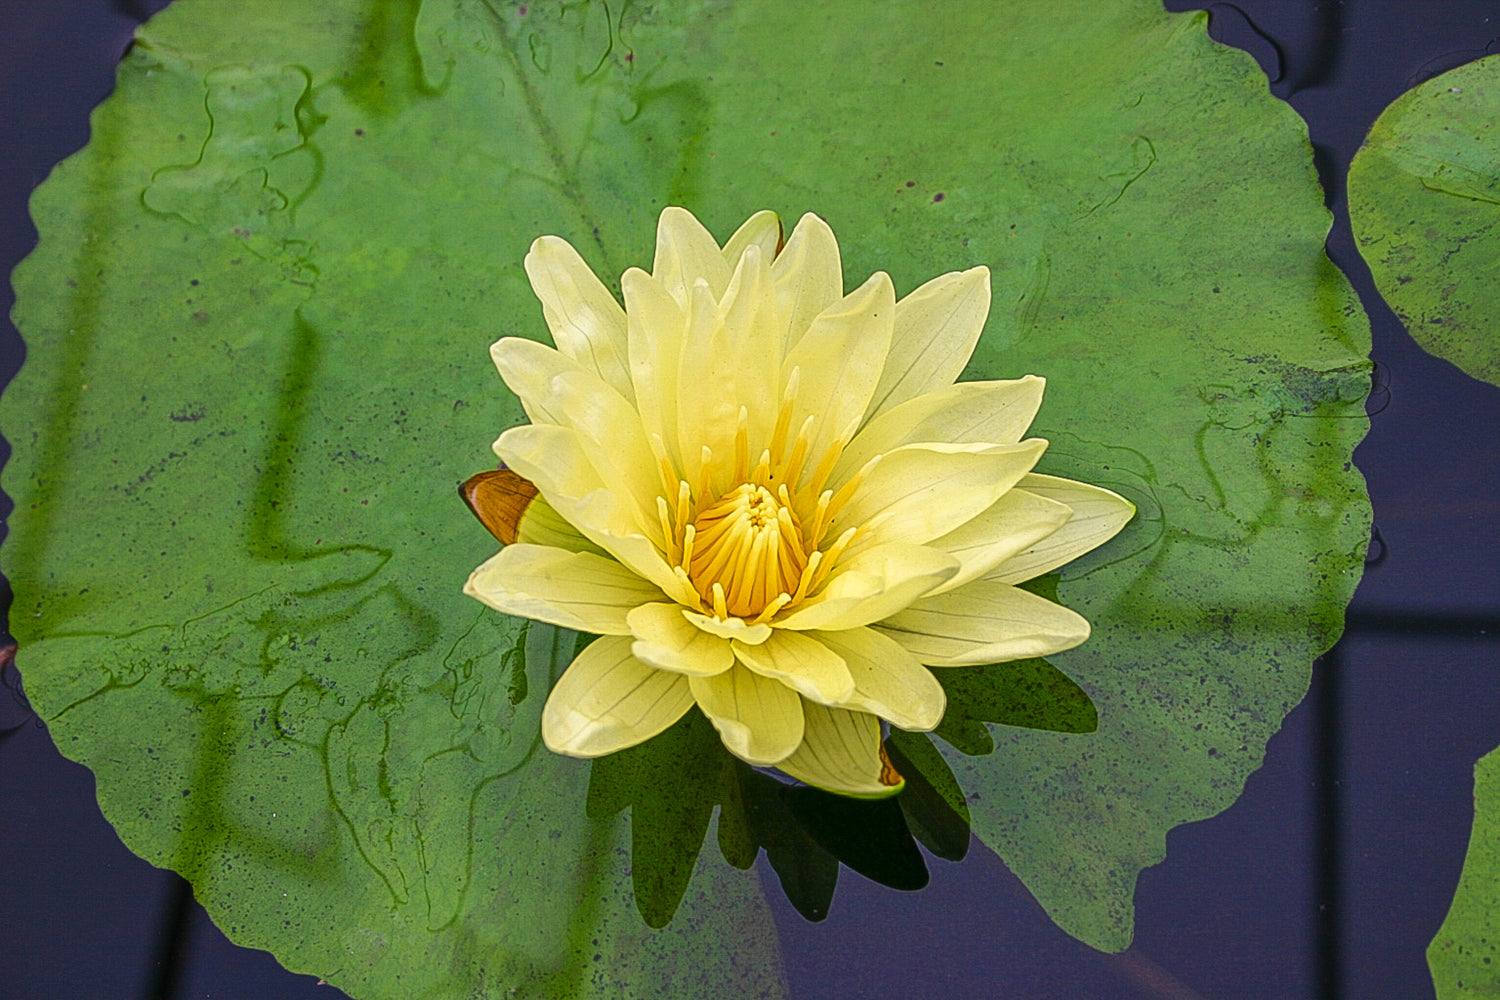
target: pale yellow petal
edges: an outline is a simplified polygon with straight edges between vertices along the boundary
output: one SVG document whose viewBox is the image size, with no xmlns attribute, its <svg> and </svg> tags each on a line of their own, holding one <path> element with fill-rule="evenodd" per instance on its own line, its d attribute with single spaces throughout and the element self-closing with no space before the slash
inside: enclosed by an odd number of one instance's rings
<svg viewBox="0 0 1500 1000">
<path fill-rule="evenodd" d="M 1075 481 L 1032 473 L 1021 480 L 1019 486 L 1027 491 L 1070 506 L 1073 513 L 1068 522 L 1036 544 L 996 565 L 986 576 L 1004 583 L 1019 583 L 1052 571 L 1103 544 L 1119 532 L 1135 515 L 1135 507 L 1128 500 L 1108 490 Z"/>
<path fill-rule="evenodd" d="M 631 501 L 635 528 L 661 548 L 666 546 L 657 509 L 657 496 L 673 496 L 663 481 L 655 456 L 647 442 L 637 411 L 620 396 L 587 372 L 562 373 L 553 379 L 553 395 L 562 424 L 577 432 L 579 444 L 603 483 L 617 496 Z"/>
<path fill-rule="evenodd" d="M 894 543 L 875 547 L 840 561 L 821 590 L 776 623 L 777 627 L 799 630 L 842 630 L 870 624 L 888 617 L 930 592 L 957 572 L 958 562 L 945 553 L 918 545 Z"/>
<path fill-rule="evenodd" d="M 590 552 L 608 558 L 609 553 L 592 542 L 555 510 L 539 493 L 528 504 L 516 528 L 516 541 L 526 544 L 539 545 L 579 552 Z"/>
<path fill-rule="evenodd" d="M 872 715 L 809 703 L 805 707 L 806 722 L 804 740 L 795 753 L 777 765 L 780 770 L 799 781 L 837 794 L 861 798 L 883 798 L 899 792 L 904 785 L 904 780 L 888 785 L 881 779 L 887 775 L 880 754 L 880 728 L 878 720 Z"/>
<path fill-rule="evenodd" d="M 734 661 L 730 642 L 701 630 L 686 620 L 681 606 L 674 603 L 650 603 L 635 608 L 627 614 L 627 622 L 636 640 L 631 649 L 637 658 L 657 668 L 683 674 L 709 676 L 727 671 Z"/>
<path fill-rule="evenodd" d="M 599 481 L 589 489 L 608 484 L 632 503 L 632 526 L 661 546 L 663 542 L 655 497 L 667 492 L 635 408 L 602 379 L 551 349 L 520 338 L 505 338 L 493 345 L 491 353 L 506 383 L 520 396 L 535 424 L 553 425 L 577 432 L 562 460 L 568 465 L 570 477 L 579 471 L 575 452 L 580 450 Z"/>
<path fill-rule="evenodd" d="M 934 594 L 952 590 L 988 573 L 993 569 L 1060 529 L 1074 514 L 1068 505 L 1013 487 L 988 509 L 955 529 L 927 543 L 931 547 L 947 552 L 960 562 L 960 571 L 935 590 Z"/>
<path fill-rule="evenodd" d="M 695 287 L 688 310 L 687 332 L 679 362 L 677 391 L 678 439 L 684 477 L 690 484 L 697 484 L 705 446 L 713 455 L 714 487 L 721 492 L 739 484 L 729 482 L 736 454 L 736 437 L 742 408 L 746 416 L 750 462 L 769 444 L 780 395 L 780 336 L 775 324 L 775 306 L 768 263 L 756 245 L 746 249 L 721 301 L 716 302 L 702 283 Z"/>
<path fill-rule="evenodd" d="M 686 604 L 696 604 L 699 599 L 688 581 L 674 572 L 667 562 L 657 544 L 642 534 L 627 530 L 618 532 L 597 526 L 623 523 L 629 520 L 629 515 L 620 509 L 625 505 L 619 496 L 607 490 L 598 490 L 567 506 L 564 516 L 589 538 L 628 568 L 655 584 L 672 600 Z"/>
<path fill-rule="evenodd" d="M 1077 646 L 1086 640 L 1091 630 L 1087 621 L 1075 612 L 1016 587 L 982 578 L 955 590 L 916 601 L 905 610 L 887 618 L 876 626 L 928 666 L 957 666 L 985 664 L 1048 655 Z"/>
<path fill-rule="evenodd" d="M 645 532 L 660 533 L 659 523 L 654 529 L 630 497 L 614 493 L 593 466 L 577 432 L 558 426 L 523 425 L 503 432 L 494 449 L 507 466 L 534 483 L 559 515 L 585 536 L 639 576 L 652 582 L 673 600 L 697 603 L 696 594 L 670 568 L 657 544 Z"/>
<path fill-rule="evenodd" d="M 887 453 L 907 444 L 939 442 L 956 443 L 1012 444 L 1019 443 L 1041 404 L 1045 380 L 1033 375 L 1022 379 L 958 383 L 914 398 L 886 411 L 865 425 L 849 444 L 835 468 L 833 482 L 846 479 L 877 454 Z"/>
<path fill-rule="evenodd" d="M 597 757 L 639 744 L 667 729 L 687 712 L 695 700 L 684 676 L 655 669 L 634 658 L 629 637 L 603 636 L 587 646 L 564 672 L 549 695 L 542 714 L 542 736 L 547 747 L 554 752 L 580 757 Z"/>
<path fill-rule="evenodd" d="M 811 700 L 825 704 L 843 704 L 854 694 L 854 681 L 840 656 L 827 645 L 800 633 L 777 628 L 765 643 L 757 645 L 733 644 L 733 654 L 751 670 L 789 686 Z"/>
<path fill-rule="evenodd" d="M 692 692 L 699 706 L 717 729 L 727 749 L 748 763 L 758 766 L 774 765 L 793 753 L 802 741 L 804 730 L 802 700 L 792 689 L 779 682 L 759 675 L 737 662 L 726 672 L 710 677 L 688 676 Z"/>
<path fill-rule="evenodd" d="M 887 274 L 878 271 L 862 286 L 816 316 L 804 337 L 789 349 L 782 365 L 781 381 L 784 385 L 796 370 L 799 381 L 798 402 L 790 425 L 794 434 L 809 416 L 814 418 L 810 439 L 808 472 L 814 467 L 834 441 L 855 428 L 880 377 L 890 340 L 894 311 L 894 289 Z"/>
<path fill-rule="evenodd" d="M 762 623 L 752 625 L 737 617 L 720 619 L 715 616 L 684 610 L 684 617 L 696 627 L 712 635 L 750 645 L 757 645 L 769 639 L 773 631 L 770 625 Z"/>
<path fill-rule="evenodd" d="M 692 287 L 700 279 L 706 280 L 715 300 L 724 293 L 732 272 L 717 242 L 690 212 L 678 207 L 668 207 L 662 211 L 658 224 L 656 249 L 652 273 L 683 309 L 687 308 Z"/>
<path fill-rule="evenodd" d="M 893 335 L 888 358 L 866 414 L 866 421 L 903 402 L 953 383 L 967 364 L 986 321 L 990 304 L 990 279 L 988 267 L 980 266 L 961 272 L 951 272 L 930 280 L 897 303 Z"/>
<path fill-rule="evenodd" d="M 772 268 L 780 323 L 785 333 L 784 352 L 789 351 L 800 341 L 816 317 L 843 298 L 843 274 L 838 246 L 832 231 L 822 219 L 808 212 L 799 221 L 780 254 L 776 257 Z"/>
<path fill-rule="evenodd" d="M 625 312 L 571 245 L 556 236 L 544 236 L 535 241 L 525 259 L 525 268 L 534 291 L 543 306 L 544 316 L 559 351 L 599 377 L 628 400 L 634 399 L 627 359 L 627 332 Z"/>
<path fill-rule="evenodd" d="M 558 424 L 562 419 L 551 391 L 551 380 L 561 373 L 583 371 L 578 363 L 547 346 L 524 338 L 508 337 L 495 342 L 490 349 L 491 357 L 508 388 L 518 396 L 529 419 L 535 424 Z"/>
<path fill-rule="evenodd" d="M 630 610 L 645 603 L 662 600 L 662 591 L 615 561 L 593 554 L 518 543 L 507 546 L 472 573 L 463 590 L 492 608 L 518 616 L 535 619 L 574 630 L 607 635 L 630 635 L 626 616 Z"/>
<path fill-rule="evenodd" d="M 686 329 L 685 312 L 660 283 L 638 268 L 630 268 L 622 275 L 621 284 L 628 317 L 629 362 L 637 407 L 646 435 L 656 434 L 661 437 L 671 459 L 676 462 L 679 456 L 676 443 L 677 409 L 676 393 L 678 365 Z"/>
<path fill-rule="evenodd" d="M 563 425 L 523 425 L 506 430 L 494 444 L 494 450 L 506 466 L 533 483 L 563 517 L 597 543 L 596 533 L 605 532 L 616 535 L 642 534 L 651 529 L 645 512 L 632 497 L 614 497 L 609 508 L 595 507 L 596 515 L 609 514 L 609 520 L 600 520 L 597 516 L 590 522 L 581 521 L 576 508 L 583 499 L 601 491 L 611 492 L 611 485 L 592 461 L 591 450 L 577 432 Z M 654 533 L 660 535 L 659 518 Z"/>
<path fill-rule="evenodd" d="M 867 627 L 833 632 L 815 632 L 810 635 L 837 654 L 846 665 L 854 684 L 853 694 L 839 703 L 841 707 L 872 713 L 899 728 L 914 731 L 929 731 L 941 721 L 946 705 L 946 693 L 932 673 L 909 652 L 887 635 Z"/>
<path fill-rule="evenodd" d="M 765 260 L 770 261 L 775 258 L 781 241 L 782 229 L 779 218 L 774 211 L 762 210 L 751 216 L 731 237 L 724 245 L 723 254 L 732 271 L 737 265 L 746 248 L 752 245 L 758 246 Z"/>
<path fill-rule="evenodd" d="M 944 535 L 985 511 L 1032 468 L 1045 449 L 1047 443 L 1039 438 L 1012 445 L 907 445 L 883 456 L 850 498 L 833 525 L 835 534 L 846 526 L 858 526 L 860 535 L 849 551 L 857 551 L 860 547 L 895 542 L 922 544 Z"/>
</svg>

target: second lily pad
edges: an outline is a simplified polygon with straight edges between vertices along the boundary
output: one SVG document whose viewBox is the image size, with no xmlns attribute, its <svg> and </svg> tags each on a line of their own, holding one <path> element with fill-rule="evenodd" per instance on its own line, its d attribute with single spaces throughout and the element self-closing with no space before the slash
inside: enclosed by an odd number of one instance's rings
<svg viewBox="0 0 1500 1000">
<path fill-rule="evenodd" d="M 1401 96 L 1380 115 L 1350 167 L 1348 183 L 1351 221 L 1361 254 L 1367 262 L 1380 292 L 1421 346 L 1477 378 L 1500 386 L 1500 57 L 1488 56 L 1426 81 Z"/>
</svg>

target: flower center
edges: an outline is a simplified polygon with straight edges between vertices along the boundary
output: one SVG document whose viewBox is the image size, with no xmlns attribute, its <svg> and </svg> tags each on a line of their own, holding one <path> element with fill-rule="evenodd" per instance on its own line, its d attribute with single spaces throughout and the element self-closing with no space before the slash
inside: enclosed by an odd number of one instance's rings
<svg viewBox="0 0 1500 1000">
<path fill-rule="evenodd" d="M 665 491 L 656 498 L 665 555 L 683 589 L 678 599 L 691 606 L 689 593 L 696 592 L 702 610 L 720 619 L 741 618 L 756 624 L 767 622 L 810 595 L 816 595 L 859 529 L 850 525 L 829 538 L 840 510 L 881 457 L 877 455 L 836 490 L 823 488 L 858 424 L 853 423 L 819 455 L 810 455 L 816 418 L 808 416 L 794 436 L 789 432 L 798 394 L 799 370 L 794 368 L 789 377 L 771 442 L 751 468 L 746 409 L 740 408 L 733 460 L 719 465 L 709 447 L 703 446 L 697 489 L 679 477 L 660 435 L 651 435 Z M 739 484 L 725 494 L 717 492 L 726 481 Z"/>
<path fill-rule="evenodd" d="M 754 617 L 779 595 L 794 593 L 807 561 L 796 513 L 785 496 L 780 500 L 765 486 L 745 482 L 704 509 L 694 522 L 694 541 L 688 572 L 695 589 L 710 604 L 715 603 L 714 586 L 720 584 L 727 613 L 739 617 Z"/>
</svg>

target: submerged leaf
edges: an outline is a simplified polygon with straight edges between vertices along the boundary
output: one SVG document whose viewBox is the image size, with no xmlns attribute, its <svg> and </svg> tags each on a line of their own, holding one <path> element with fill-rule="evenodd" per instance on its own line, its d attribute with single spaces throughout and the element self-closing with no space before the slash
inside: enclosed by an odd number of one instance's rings
<svg viewBox="0 0 1500 1000">
<path fill-rule="evenodd" d="M 813 838 L 792 813 L 786 795 L 787 785 L 738 762 L 741 815 L 721 818 L 721 823 L 730 822 L 743 826 L 748 840 L 762 846 L 788 900 L 803 917 L 811 921 L 819 921 L 827 917 L 839 875 L 839 860 Z"/>
<path fill-rule="evenodd" d="M 1500 55 L 1492 54 L 1414 86 L 1382 112 L 1350 166 L 1348 182 L 1350 216 L 1357 243 L 1380 292 L 1420 345 L 1476 378 L 1500 385 Z"/>
<path fill-rule="evenodd" d="M 960 861 L 967 853 L 970 841 L 970 819 L 963 793 L 947 764 L 926 735 L 892 730 L 885 746 L 895 768 L 906 778 L 906 787 L 897 800 L 912 833 L 921 844 L 936 856 L 949 861 Z"/>
</svg>

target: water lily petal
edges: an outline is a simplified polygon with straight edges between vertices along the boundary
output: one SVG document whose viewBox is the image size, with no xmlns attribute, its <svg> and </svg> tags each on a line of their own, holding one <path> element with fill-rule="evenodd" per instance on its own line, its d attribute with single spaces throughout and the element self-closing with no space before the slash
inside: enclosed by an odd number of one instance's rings
<svg viewBox="0 0 1500 1000">
<path fill-rule="evenodd" d="M 885 411 L 865 425 L 848 445 L 835 468 L 832 478 L 835 483 L 846 479 L 877 454 L 887 453 L 907 444 L 936 442 L 1010 444 L 1019 443 L 1041 404 L 1045 380 L 1034 375 L 1019 379 L 959 383 L 921 395 Z"/>
<path fill-rule="evenodd" d="M 607 481 L 591 460 L 590 451 L 575 430 L 559 425 L 524 425 L 506 430 L 494 444 L 494 451 L 507 466 L 532 482 L 562 516 L 590 538 L 600 531 L 620 535 L 645 532 L 645 513 L 631 497 L 627 504 L 618 499 L 607 512 L 611 519 L 587 522 L 579 519 L 576 507 L 583 498 L 609 489 Z M 606 513 L 602 507 L 596 507 L 598 513 Z"/>
<path fill-rule="evenodd" d="M 600 377 L 627 400 L 634 399 L 627 359 L 627 327 L 625 311 L 570 244 L 556 236 L 544 236 L 533 242 L 524 264 L 533 289 L 543 307 L 544 316 L 559 352 Z"/>
<path fill-rule="evenodd" d="M 545 419 L 533 421 L 577 431 L 568 452 L 568 464 L 577 472 L 574 451 L 581 451 L 590 467 L 598 474 L 599 486 L 607 483 L 634 502 L 633 526 L 653 539 L 659 547 L 663 545 L 655 498 L 666 491 L 635 407 L 599 377 L 547 347 L 519 338 L 505 338 L 492 346 L 491 355 L 507 384 L 520 396 L 527 411 Z"/>
<path fill-rule="evenodd" d="M 655 255 L 652 274 L 685 311 L 694 283 L 701 278 L 706 280 L 716 302 L 727 287 L 732 272 L 718 244 L 712 236 L 692 214 L 679 207 L 664 208 L 659 218 Z"/>
<path fill-rule="evenodd" d="M 506 337 L 494 343 L 490 349 L 491 357 L 507 387 L 518 396 L 529 419 L 535 424 L 559 424 L 562 418 L 552 394 L 551 384 L 554 377 L 565 372 L 582 372 L 582 367 L 553 348 L 524 338 Z"/>
<path fill-rule="evenodd" d="M 905 782 L 886 770 L 880 754 L 880 726 L 877 717 L 864 712 L 843 710 L 810 703 L 805 705 L 806 733 L 802 744 L 797 751 L 777 765 L 780 770 L 798 780 L 833 793 L 862 798 L 883 798 L 900 791 Z"/>
<path fill-rule="evenodd" d="M 694 287 L 688 310 L 687 330 L 679 362 L 676 401 L 678 417 L 677 435 L 684 478 L 691 484 L 698 483 L 704 447 L 712 452 L 715 489 L 723 490 L 739 484 L 728 482 L 736 454 L 736 440 L 741 409 L 746 413 L 750 462 L 769 444 L 780 395 L 780 334 L 775 321 L 775 303 L 768 262 L 756 245 L 746 249 L 721 301 L 714 300 L 703 282 Z"/>
<path fill-rule="evenodd" d="M 631 652 L 632 640 L 621 636 L 603 636 L 586 647 L 563 673 L 547 698 L 541 721 L 543 740 L 551 751 L 579 757 L 597 757 L 638 744 L 667 729 L 687 712 L 694 700 L 689 685 L 683 675 L 658 670 L 636 659 Z"/>
<path fill-rule="evenodd" d="M 874 547 L 842 560 L 820 592 L 775 623 L 778 628 L 839 630 L 859 627 L 888 617 L 930 592 L 958 571 L 957 560 L 945 553 L 918 545 L 893 543 Z"/>
<path fill-rule="evenodd" d="M 957 666 L 985 664 L 1047 655 L 1077 646 L 1088 638 L 1090 628 L 1087 620 L 1073 611 L 1024 590 L 983 577 L 953 591 L 922 598 L 904 610 L 886 618 L 876 627 L 929 666 Z"/>
<path fill-rule="evenodd" d="M 989 508 L 1030 470 L 1046 448 L 1046 440 L 1031 439 L 1014 445 L 961 445 L 921 444 L 904 446 L 884 455 L 853 494 L 834 522 L 833 533 L 848 525 L 859 525 L 859 537 L 849 550 L 890 542 L 925 543 L 952 531 Z"/>
<path fill-rule="evenodd" d="M 495 451 L 508 466 L 535 484 L 556 511 L 586 537 L 638 575 L 650 581 L 674 600 L 696 603 L 696 595 L 672 572 L 658 546 L 645 532 L 659 533 L 659 528 L 642 527 L 651 524 L 630 497 L 613 493 L 593 465 L 576 431 L 561 426 L 525 425 L 507 430 L 495 444 Z"/>
<path fill-rule="evenodd" d="M 807 213 L 799 221 L 773 265 L 773 276 L 780 320 L 784 333 L 783 353 L 789 352 L 802 338 L 816 317 L 843 297 L 843 276 L 839 250 L 835 237 L 826 223 L 813 213 Z"/>
<path fill-rule="evenodd" d="M 695 606 L 698 598 L 690 583 L 675 573 L 667 563 L 656 543 L 642 534 L 629 531 L 617 532 L 597 526 L 628 522 L 629 514 L 621 510 L 626 502 L 608 490 L 598 490 L 565 507 L 567 519 L 581 529 L 586 536 L 631 570 L 657 586 L 672 600 Z"/>
<path fill-rule="evenodd" d="M 517 528 L 515 541 L 530 544 L 548 546 L 578 552 L 589 552 L 609 558 L 608 552 L 588 539 L 556 511 L 539 493 L 530 501 L 521 517 Z"/>
<path fill-rule="evenodd" d="M 793 690 L 780 682 L 762 676 L 737 663 L 726 672 L 710 677 L 690 676 L 688 681 L 699 706 L 717 729 L 726 747 L 737 756 L 755 766 L 773 766 L 794 752 L 802 741 L 804 732 L 802 700 Z"/>
<path fill-rule="evenodd" d="M 682 606 L 673 603 L 650 603 L 634 608 L 627 615 L 627 623 L 636 639 L 631 650 L 637 658 L 657 668 L 683 674 L 709 676 L 727 671 L 734 661 L 730 642 L 698 628 L 685 619 Z"/>
<path fill-rule="evenodd" d="M 841 707 L 872 713 L 899 728 L 914 731 L 928 731 L 938 726 L 946 706 L 946 694 L 936 678 L 909 652 L 888 636 L 871 628 L 866 627 L 837 631 L 812 632 L 810 637 L 825 645 L 843 660 L 853 681 L 853 694 L 839 703 Z"/>
<path fill-rule="evenodd" d="M 715 616 L 684 610 L 684 617 L 696 627 L 712 635 L 725 639 L 730 639 L 748 645 L 755 645 L 765 642 L 772 634 L 773 630 L 770 625 L 764 623 L 751 625 L 739 618 L 733 617 L 721 620 Z"/>
<path fill-rule="evenodd" d="M 621 287 L 627 310 L 628 353 L 637 406 L 645 433 L 660 435 L 670 460 L 676 463 L 680 456 L 677 446 L 677 373 L 686 327 L 686 317 L 682 308 L 661 283 L 638 268 L 630 268 L 621 277 Z"/>
<path fill-rule="evenodd" d="M 990 302 L 990 277 L 988 267 L 980 266 L 961 272 L 951 272 L 930 280 L 897 303 L 893 336 L 885 366 L 866 413 L 866 421 L 912 398 L 952 384 L 968 362 L 987 318 Z"/>
<path fill-rule="evenodd" d="M 808 465 L 814 467 L 829 446 L 859 420 L 881 375 L 893 327 L 895 302 L 893 286 L 885 272 L 878 272 L 860 287 L 816 316 L 804 336 L 789 349 L 782 364 L 781 382 L 785 384 L 794 370 L 799 372 L 799 395 L 790 430 L 794 434 L 808 416 L 815 417 L 808 454 L 812 457 Z"/>
<path fill-rule="evenodd" d="M 779 681 L 812 700 L 824 704 L 843 704 L 854 694 L 855 684 L 842 658 L 827 645 L 803 634 L 777 628 L 766 642 L 758 645 L 733 644 L 733 653 L 739 660 L 756 673 Z"/>
<path fill-rule="evenodd" d="M 573 552 L 539 545 L 517 544 L 507 546 L 471 574 L 463 590 L 493 608 L 514 615 L 540 620 L 571 629 L 605 635 L 627 635 L 631 633 L 626 616 L 632 608 L 662 599 L 661 591 L 616 561 L 586 552 Z"/>
<path fill-rule="evenodd" d="M 780 219 L 774 211 L 762 210 L 754 214 L 742 224 L 724 245 L 723 254 L 732 271 L 737 267 L 741 257 L 748 246 L 755 245 L 759 247 L 764 259 L 769 262 L 776 258 L 781 242 L 782 230 Z"/>
<path fill-rule="evenodd" d="M 1134 516 L 1136 507 L 1127 500 L 1111 491 L 1075 481 L 1031 473 L 1020 481 L 1019 486 L 1028 492 L 1068 505 L 1074 513 L 1068 522 L 1033 546 L 1007 559 L 986 576 L 1004 583 L 1019 583 L 1049 572 L 1106 542 L 1121 530 Z"/>
<path fill-rule="evenodd" d="M 583 372 L 568 372 L 557 375 L 552 382 L 554 409 L 562 418 L 560 425 L 577 431 L 577 439 L 590 464 L 613 493 L 633 501 L 635 526 L 661 549 L 665 547 L 659 517 L 655 515 L 657 497 L 674 495 L 664 483 L 654 455 L 648 444 L 636 409 L 590 374 Z"/>
<path fill-rule="evenodd" d="M 960 570 L 955 576 L 934 590 L 934 594 L 952 590 L 982 576 L 1057 531 L 1074 516 L 1069 505 L 1014 487 L 982 513 L 953 530 L 927 543 L 931 547 L 947 552 L 959 560 Z"/>
</svg>

